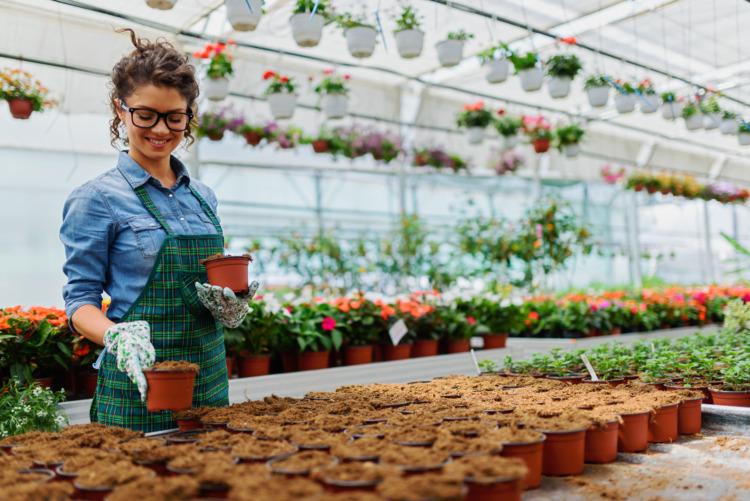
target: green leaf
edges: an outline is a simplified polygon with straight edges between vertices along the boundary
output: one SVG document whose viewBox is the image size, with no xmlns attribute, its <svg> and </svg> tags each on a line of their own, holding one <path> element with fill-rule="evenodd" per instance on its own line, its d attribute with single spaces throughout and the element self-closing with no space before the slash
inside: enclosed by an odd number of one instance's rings
<svg viewBox="0 0 750 501">
<path fill-rule="evenodd" d="M 747 256 L 750 256 L 750 250 L 747 249 L 740 244 L 734 239 L 723 232 L 720 232 L 721 236 L 725 238 L 732 246 L 736 250 L 741 253 Z"/>
<path fill-rule="evenodd" d="M 56 345 L 60 351 L 68 357 L 72 357 L 72 355 L 69 349 L 63 342 L 59 341 L 56 344 Z"/>
<path fill-rule="evenodd" d="M 343 342 L 343 337 L 342 333 L 338 329 L 334 329 L 331 333 L 331 340 L 333 344 L 333 347 L 337 350 L 339 350 Z"/>
</svg>

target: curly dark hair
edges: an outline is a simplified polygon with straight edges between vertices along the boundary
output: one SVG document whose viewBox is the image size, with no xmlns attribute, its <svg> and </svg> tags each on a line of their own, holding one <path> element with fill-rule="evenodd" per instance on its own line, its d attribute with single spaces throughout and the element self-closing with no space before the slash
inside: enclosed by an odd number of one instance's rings
<svg viewBox="0 0 750 501">
<path fill-rule="evenodd" d="M 135 50 L 123 58 L 113 67 L 109 89 L 110 106 L 114 116 L 110 123 L 111 146 L 117 148 L 116 142 L 122 141 L 126 146 L 129 142 L 127 136 L 121 137 L 121 121 L 117 113 L 120 99 L 125 100 L 133 94 L 140 86 L 151 85 L 176 89 L 187 101 L 187 108 L 192 111 L 193 115 L 197 114 L 197 100 L 199 93 L 199 88 L 195 73 L 195 68 L 189 62 L 188 57 L 177 50 L 166 39 L 160 38 L 153 42 L 136 36 L 134 30 L 125 28 L 115 31 L 119 33 L 129 32 Z M 184 134 L 184 138 L 190 146 L 194 141 L 192 134 L 192 120 Z"/>
</svg>

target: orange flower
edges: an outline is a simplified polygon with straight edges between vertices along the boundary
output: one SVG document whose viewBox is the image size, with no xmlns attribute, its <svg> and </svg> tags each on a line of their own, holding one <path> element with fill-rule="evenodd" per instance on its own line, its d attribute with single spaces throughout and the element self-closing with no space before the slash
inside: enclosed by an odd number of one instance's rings
<svg viewBox="0 0 750 501">
<path fill-rule="evenodd" d="M 352 309 L 357 310 L 359 309 L 361 305 L 361 301 L 351 301 L 349 304 L 349 305 Z"/>
</svg>

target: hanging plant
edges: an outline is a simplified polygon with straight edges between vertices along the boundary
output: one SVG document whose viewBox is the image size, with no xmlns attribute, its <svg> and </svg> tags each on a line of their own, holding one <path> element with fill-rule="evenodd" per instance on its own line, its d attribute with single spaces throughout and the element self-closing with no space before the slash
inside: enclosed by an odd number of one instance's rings
<svg viewBox="0 0 750 501">
<path fill-rule="evenodd" d="M 498 44 L 483 51 L 477 55 L 480 61 L 480 65 L 488 67 L 486 77 L 489 83 L 501 83 L 506 80 L 509 72 L 509 67 L 510 63 L 508 58 L 512 52 L 506 44 L 499 42 Z"/>
<path fill-rule="evenodd" d="M 673 120 L 681 116 L 682 109 L 684 98 L 679 98 L 672 92 L 665 92 L 661 94 L 662 106 L 662 118 Z"/>
<path fill-rule="evenodd" d="M 498 117 L 494 117 L 493 124 L 498 133 L 503 137 L 503 148 L 508 149 L 512 148 L 518 143 L 518 133 L 522 125 L 522 120 L 519 118 L 506 115 L 504 110 L 501 109 L 497 111 Z"/>
<path fill-rule="evenodd" d="M 290 21 L 293 37 L 298 46 L 305 47 L 312 47 L 318 45 L 322 36 L 323 27 L 326 21 L 330 20 L 330 12 L 331 8 L 329 0 L 297 0 Z M 315 7 L 317 1 L 317 8 L 314 15 L 310 16 Z"/>
<path fill-rule="evenodd" d="M 551 126 L 543 116 L 523 116 L 521 130 L 529 139 L 534 148 L 537 153 L 543 153 L 549 150 L 551 140 L 553 137 Z"/>
<path fill-rule="evenodd" d="M 467 33 L 465 30 L 461 29 L 458 31 L 448 33 L 447 39 L 438 43 L 436 47 L 440 64 L 444 67 L 451 67 L 457 65 L 461 60 L 463 56 L 463 46 L 468 39 L 473 38 L 473 34 Z"/>
<path fill-rule="evenodd" d="M 294 126 L 281 127 L 274 122 L 268 122 L 264 128 L 264 133 L 269 143 L 276 142 L 280 149 L 289 149 L 294 148 L 300 144 L 308 142 L 304 136 L 302 129 Z"/>
<path fill-rule="evenodd" d="M 57 106 L 58 102 L 49 98 L 49 90 L 45 87 L 28 72 L 20 69 L 14 69 L 4 68 L 0 74 L 0 100 L 8 101 L 11 114 L 16 119 L 28 119 L 33 111 L 42 112 L 49 108 Z"/>
<path fill-rule="evenodd" d="M 209 110 L 198 115 L 197 120 L 196 135 L 198 138 L 207 137 L 214 141 L 219 141 L 223 138 L 226 131 L 234 132 L 245 123 L 242 118 L 234 117 L 230 108 L 226 107 L 215 111 Z"/>
<path fill-rule="evenodd" d="M 514 67 L 516 73 L 521 80 L 522 88 L 527 92 L 535 91 L 541 88 L 543 80 L 543 74 L 541 70 L 538 66 L 538 55 L 534 52 L 529 52 L 522 55 L 515 53 L 511 53 L 509 57 Z"/>
<path fill-rule="evenodd" d="M 263 79 L 270 81 L 265 91 L 266 99 L 269 105 L 272 116 L 276 119 L 280 119 L 291 118 L 296 107 L 296 103 L 295 84 L 291 78 L 269 70 L 263 74 Z"/>
<path fill-rule="evenodd" d="M 614 79 L 615 86 L 618 91 L 615 96 L 615 105 L 618 112 L 622 114 L 632 112 L 635 108 L 636 103 L 635 96 L 635 89 L 630 83 L 621 79 Z"/>
<path fill-rule="evenodd" d="M 688 130 L 697 130 L 703 127 L 703 116 L 699 112 L 697 105 L 692 101 L 686 103 L 683 107 L 681 111 L 681 116 L 685 121 L 685 125 Z"/>
<path fill-rule="evenodd" d="M 401 13 L 393 18 L 397 24 L 397 28 L 394 32 L 398 52 L 402 58 L 414 58 L 419 56 L 422 52 L 424 39 L 424 33 L 420 29 L 420 22 L 421 18 L 413 7 L 409 5 L 402 5 Z"/>
<path fill-rule="evenodd" d="M 493 120 L 492 111 L 484 107 L 484 101 L 478 101 L 472 104 L 464 104 L 462 112 L 457 115 L 457 127 L 467 129 L 467 138 L 470 144 L 476 144 L 481 142 L 484 137 L 484 130 Z"/>
<path fill-rule="evenodd" d="M 233 55 L 230 50 L 236 43 L 230 40 L 225 44 L 220 42 L 208 44 L 201 50 L 194 52 L 193 57 L 200 60 L 201 65 L 204 69 L 206 78 L 201 81 L 202 92 L 209 100 L 218 101 L 225 99 L 229 91 L 229 82 L 228 77 L 233 74 Z"/>
<path fill-rule="evenodd" d="M 564 153 L 568 157 L 572 157 L 577 156 L 580 150 L 580 144 L 581 140 L 585 134 L 585 130 L 576 124 L 571 124 L 565 126 L 557 127 L 554 132 L 554 136 L 556 140 L 556 146 L 559 151 Z"/>
<path fill-rule="evenodd" d="M 561 98 L 565 97 L 569 94 L 571 81 L 578 73 L 582 68 L 579 58 L 573 54 L 568 55 L 558 54 L 549 58 L 545 64 L 547 71 L 547 75 L 551 77 L 548 83 L 548 90 L 552 98 Z"/>
<path fill-rule="evenodd" d="M 413 160 L 412 165 L 421 167 L 424 166 L 431 166 L 437 168 L 447 167 L 457 173 L 461 170 L 467 169 L 468 163 L 461 157 L 455 154 L 449 154 L 439 148 L 421 147 L 423 148 L 415 148 L 413 152 Z"/>
<path fill-rule="evenodd" d="M 604 75 L 598 74 L 594 74 L 589 76 L 588 76 L 584 82 L 584 89 L 587 93 L 587 97 L 589 102 L 592 107 L 601 107 L 606 106 L 608 100 L 610 87 L 611 85 Z"/>
<path fill-rule="evenodd" d="M 376 46 L 378 33 L 373 24 L 367 21 L 367 15 L 364 11 L 358 14 L 352 14 L 347 12 L 337 15 L 334 19 L 336 23 L 344 32 L 347 42 L 347 46 L 350 53 L 353 57 L 360 58 L 366 58 L 371 56 Z"/>
<path fill-rule="evenodd" d="M 636 88 L 637 92 L 640 96 L 640 101 L 639 103 L 641 111 L 646 114 L 652 113 L 657 111 L 661 103 L 660 97 L 655 91 L 653 82 L 650 79 L 646 78 L 639 82 Z"/>
<path fill-rule="evenodd" d="M 493 154 L 488 163 L 488 167 L 494 170 L 497 175 L 502 175 L 515 172 L 519 168 L 523 166 L 525 162 L 524 156 L 512 150 L 506 150 L 500 151 L 496 149 L 493 149 Z"/>
<path fill-rule="evenodd" d="M 324 71 L 324 77 L 314 90 L 320 97 L 321 101 L 321 107 L 328 119 L 342 118 L 347 115 L 349 89 L 346 84 L 351 77 L 347 74 L 340 76 L 332 69 L 328 69 Z"/>
<path fill-rule="evenodd" d="M 225 0 L 226 12 L 227 19 L 230 23 L 233 29 L 237 31 L 254 31 L 259 23 L 261 16 L 264 12 L 263 7 L 265 0 Z"/>
</svg>

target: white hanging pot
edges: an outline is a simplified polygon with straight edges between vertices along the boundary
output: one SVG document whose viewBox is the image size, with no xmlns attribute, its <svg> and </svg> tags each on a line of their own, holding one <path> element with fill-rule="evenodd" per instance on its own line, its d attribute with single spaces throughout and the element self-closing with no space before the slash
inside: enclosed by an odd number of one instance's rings
<svg viewBox="0 0 750 501">
<path fill-rule="evenodd" d="M 627 113 L 632 112 L 635 108 L 635 96 L 632 94 L 624 94 L 620 93 L 615 96 L 614 100 L 616 109 L 620 113 Z"/>
<path fill-rule="evenodd" d="M 524 91 L 529 92 L 538 90 L 541 88 L 543 81 L 543 74 L 537 67 L 524 69 L 518 72 L 518 75 L 521 81 L 521 85 Z"/>
<path fill-rule="evenodd" d="M 685 125 L 688 130 L 697 130 L 702 128 L 704 119 L 703 115 L 699 113 L 694 113 L 696 114 L 691 115 L 685 119 Z"/>
<path fill-rule="evenodd" d="M 228 78 L 221 76 L 223 77 L 211 78 L 206 77 L 201 80 L 200 91 L 208 100 L 215 101 L 219 101 L 223 100 L 227 97 L 229 90 L 229 82 Z"/>
<path fill-rule="evenodd" d="M 565 156 L 571 158 L 578 156 L 580 152 L 580 146 L 577 142 L 572 144 L 568 144 L 562 145 L 562 149 Z"/>
<path fill-rule="evenodd" d="M 704 128 L 707 130 L 713 130 L 718 128 L 720 123 L 722 119 L 722 115 L 719 113 L 714 113 L 705 115 L 704 120 Z"/>
<path fill-rule="evenodd" d="M 331 119 L 342 118 L 347 115 L 348 99 L 345 94 L 336 93 L 334 94 L 325 94 L 322 98 L 321 103 L 321 107 L 327 118 Z"/>
<path fill-rule="evenodd" d="M 513 135 L 509 136 L 502 136 L 502 148 L 506 150 L 514 148 L 518 143 L 519 141 L 518 135 Z"/>
<path fill-rule="evenodd" d="M 246 32 L 255 30 L 261 18 L 263 0 L 225 0 L 226 11 L 227 19 L 234 30 Z"/>
<path fill-rule="evenodd" d="M 748 132 L 741 132 L 737 134 L 738 139 L 738 143 L 743 146 L 748 145 L 750 145 L 750 133 Z"/>
<path fill-rule="evenodd" d="M 720 132 L 724 135 L 732 135 L 737 133 L 738 129 L 737 119 L 722 119 L 719 125 Z"/>
<path fill-rule="evenodd" d="M 653 94 L 644 94 L 640 99 L 639 103 L 639 107 L 642 113 L 647 114 L 653 113 L 657 111 L 661 102 L 660 96 Z"/>
<path fill-rule="evenodd" d="M 488 82 L 494 84 L 503 82 L 508 78 L 510 62 L 506 59 L 500 59 L 498 60 L 491 60 L 484 64 L 488 69 L 486 76 Z"/>
<path fill-rule="evenodd" d="M 663 103 L 661 109 L 662 117 L 666 119 L 673 120 L 681 116 L 682 110 L 682 104 L 678 102 L 672 101 L 670 102 L 668 101 Z"/>
<path fill-rule="evenodd" d="M 442 67 L 451 67 L 457 65 L 462 59 L 464 41 L 450 39 L 439 42 L 436 46 L 439 61 Z"/>
<path fill-rule="evenodd" d="M 296 95 L 289 93 L 272 93 L 267 95 L 267 101 L 269 105 L 272 116 L 276 119 L 282 119 L 291 118 L 296 106 Z"/>
<path fill-rule="evenodd" d="M 178 0 L 146 0 L 146 4 L 150 7 L 160 10 L 168 10 L 173 8 L 177 1 Z"/>
<path fill-rule="evenodd" d="M 324 17 L 316 12 L 310 20 L 310 13 L 300 13 L 292 16 L 290 19 L 293 37 L 298 46 L 305 47 L 310 47 L 317 46 L 320 41 L 324 24 Z"/>
<path fill-rule="evenodd" d="M 587 90 L 587 95 L 589 103 L 592 107 L 601 107 L 606 106 L 608 99 L 610 90 L 608 86 L 600 86 L 598 87 L 592 87 Z"/>
<path fill-rule="evenodd" d="M 471 127 L 466 130 L 465 134 L 467 141 L 471 144 L 478 144 L 482 142 L 484 138 L 485 132 L 484 128 L 480 127 Z"/>
<path fill-rule="evenodd" d="M 398 52 L 402 58 L 414 58 L 419 56 L 422 52 L 424 39 L 424 32 L 418 30 L 408 29 L 395 32 L 396 43 Z"/>
<path fill-rule="evenodd" d="M 377 32 L 374 28 L 367 26 L 356 26 L 346 30 L 345 34 L 347 42 L 348 49 L 351 55 L 356 58 L 365 58 L 371 56 L 374 51 L 376 43 Z"/>
<path fill-rule="evenodd" d="M 547 85 L 548 91 L 551 97 L 556 99 L 565 97 L 569 94 L 572 78 L 567 76 L 556 76 L 551 78 L 547 81 Z"/>
</svg>

